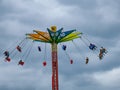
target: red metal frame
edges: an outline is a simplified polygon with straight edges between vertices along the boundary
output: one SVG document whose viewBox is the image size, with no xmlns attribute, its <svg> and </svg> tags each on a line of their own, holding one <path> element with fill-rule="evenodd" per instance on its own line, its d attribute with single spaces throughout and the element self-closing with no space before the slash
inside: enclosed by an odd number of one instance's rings
<svg viewBox="0 0 120 90">
<path fill-rule="evenodd" d="M 58 60 L 57 53 L 57 44 L 56 43 L 52 43 L 52 90 L 58 90 L 59 89 L 58 82 L 58 61 L 57 58 Z"/>
</svg>

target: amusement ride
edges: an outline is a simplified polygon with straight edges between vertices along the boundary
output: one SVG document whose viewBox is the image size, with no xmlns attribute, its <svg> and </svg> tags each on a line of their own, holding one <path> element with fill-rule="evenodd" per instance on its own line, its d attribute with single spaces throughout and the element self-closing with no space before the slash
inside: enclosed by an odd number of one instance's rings
<svg viewBox="0 0 120 90">
<path fill-rule="evenodd" d="M 78 46 L 74 41 L 74 39 L 81 39 L 88 48 L 94 52 L 95 51 L 99 52 L 98 53 L 98 57 L 101 61 L 107 52 L 107 51 L 102 45 L 99 49 L 96 44 L 91 43 L 84 35 L 83 37 L 83 33 L 78 31 L 75 29 L 67 31 L 63 31 L 63 28 L 60 28 L 58 31 L 56 26 L 52 26 L 49 28 L 47 28 L 47 32 L 42 31 L 38 30 L 33 30 L 33 33 L 27 33 L 25 38 L 19 42 L 13 50 L 2 50 L 4 55 L 5 60 L 6 62 L 10 62 L 12 59 L 13 58 L 18 54 L 16 53 L 23 53 L 23 49 L 25 49 L 25 51 L 23 55 L 22 55 L 20 60 L 18 61 L 18 65 L 24 66 L 23 65 L 25 64 L 25 60 L 27 60 L 28 56 L 29 56 L 34 43 L 33 42 L 38 42 L 45 43 L 45 50 L 46 48 L 46 44 L 50 44 L 51 46 L 51 55 L 52 59 L 51 57 L 52 65 L 52 90 L 59 90 L 59 86 L 58 71 L 58 44 L 60 44 L 63 50 L 69 58 L 70 60 L 70 64 L 73 64 L 73 60 L 70 57 L 70 56 L 67 51 L 66 52 L 67 47 L 64 43 L 62 46 L 63 41 L 64 42 L 72 41 L 75 47 L 78 48 Z M 25 47 L 28 42 L 28 40 L 31 40 L 34 41 L 29 45 L 30 46 L 25 48 Z M 88 64 L 89 62 L 89 57 L 85 57 L 85 64 Z M 42 52 L 42 50 L 41 46 L 39 46 L 37 47 L 39 52 Z M 42 62 L 43 66 L 46 66 L 47 64 L 47 62 L 45 61 Z M 83 40 L 83 38 L 86 39 L 87 43 Z"/>
</svg>

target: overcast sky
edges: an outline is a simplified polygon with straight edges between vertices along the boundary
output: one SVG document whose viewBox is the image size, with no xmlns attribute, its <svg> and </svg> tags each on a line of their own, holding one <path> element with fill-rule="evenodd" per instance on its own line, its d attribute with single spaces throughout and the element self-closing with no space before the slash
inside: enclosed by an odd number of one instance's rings
<svg viewBox="0 0 120 90">
<path fill-rule="evenodd" d="M 18 66 L 17 64 L 21 56 L 18 52 L 15 57 L 14 55 L 11 57 L 14 57 L 11 62 L 4 62 L 3 50 L 10 50 L 14 49 L 17 44 L 24 38 L 26 33 L 31 33 L 35 29 L 44 31 L 51 26 L 55 25 L 59 28 L 63 27 L 65 31 L 75 29 L 78 31 L 83 33 L 84 35 L 83 39 L 88 43 L 91 42 L 97 44 L 98 50 L 102 46 L 106 47 L 108 51 L 103 60 L 99 60 L 98 55 L 99 51 L 90 51 L 86 44 L 81 39 L 74 40 L 78 48 L 77 50 L 75 46 L 72 42 L 63 43 L 67 45 L 67 52 L 74 61 L 74 64 L 71 65 L 68 57 L 62 49 L 60 45 L 58 45 L 59 73 L 59 89 L 62 90 L 116 90 L 120 90 L 120 0 L 0 0 L 0 90 L 51 90 L 51 58 L 50 54 L 51 48 L 49 44 L 47 44 L 47 49 L 46 56 L 47 66 L 45 67 L 42 66 L 42 62 L 44 61 L 45 48 L 43 43 L 35 42 L 32 50 L 29 56 L 25 62 L 25 66 Z M 85 63 L 84 57 L 89 56 L 90 61 L 87 66 Z M 37 47 L 39 44 L 42 48 L 42 52 L 38 52 Z M 32 44 L 29 40 L 26 48 Z"/>
</svg>

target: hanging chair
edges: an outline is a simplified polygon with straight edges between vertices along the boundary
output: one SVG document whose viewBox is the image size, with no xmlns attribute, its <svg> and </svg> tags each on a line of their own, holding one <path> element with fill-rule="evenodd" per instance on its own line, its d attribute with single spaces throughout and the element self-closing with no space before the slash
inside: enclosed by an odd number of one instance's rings
<svg viewBox="0 0 120 90">
<path fill-rule="evenodd" d="M 71 58 L 70 63 L 71 64 L 73 64 L 73 60 Z"/>
<path fill-rule="evenodd" d="M 6 57 L 5 60 L 6 62 L 10 62 L 12 60 L 8 57 Z"/>
<path fill-rule="evenodd" d="M 42 47 L 38 46 L 38 51 L 41 52 L 41 48 Z"/>
<path fill-rule="evenodd" d="M 89 60 L 88 56 L 87 58 L 86 56 L 86 64 L 88 64 Z"/>
<path fill-rule="evenodd" d="M 45 60 L 43 63 L 43 66 L 46 66 L 47 64 L 47 62 Z"/>
<path fill-rule="evenodd" d="M 23 67 L 24 63 L 21 59 L 18 63 L 18 65 L 22 65 Z"/>
<path fill-rule="evenodd" d="M 7 57 L 9 57 L 9 52 L 7 51 L 6 50 L 3 54 Z"/>
<path fill-rule="evenodd" d="M 20 52 L 22 52 L 21 47 L 19 45 L 15 48 Z"/>
<path fill-rule="evenodd" d="M 66 45 L 63 45 L 62 48 L 64 50 L 66 50 Z"/>
<path fill-rule="evenodd" d="M 95 49 L 97 48 L 95 44 L 90 43 L 89 48 L 89 49 L 93 50 L 97 50 Z"/>
</svg>

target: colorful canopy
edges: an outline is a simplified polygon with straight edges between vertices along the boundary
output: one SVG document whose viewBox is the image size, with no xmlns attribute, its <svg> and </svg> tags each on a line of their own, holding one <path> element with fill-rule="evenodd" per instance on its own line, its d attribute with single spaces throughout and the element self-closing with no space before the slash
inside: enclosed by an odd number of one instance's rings
<svg viewBox="0 0 120 90">
<path fill-rule="evenodd" d="M 35 41 L 43 42 L 52 43 L 54 42 L 57 43 L 69 41 L 77 38 L 80 38 L 80 36 L 82 33 L 81 32 L 77 32 L 74 28 L 74 30 L 70 30 L 68 31 L 62 32 L 63 28 L 60 29 L 56 31 L 55 29 L 57 28 L 54 28 L 54 30 L 52 30 L 48 28 L 47 29 L 48 32 L 45 32 L 37 30 L 33 30 L 35 33 L 26 34 L 27 38 L 31 39 Z"/>
</svg>

